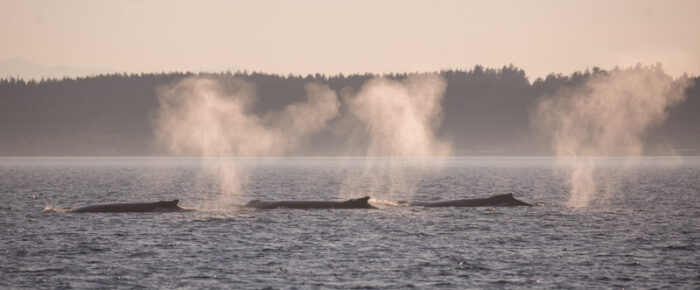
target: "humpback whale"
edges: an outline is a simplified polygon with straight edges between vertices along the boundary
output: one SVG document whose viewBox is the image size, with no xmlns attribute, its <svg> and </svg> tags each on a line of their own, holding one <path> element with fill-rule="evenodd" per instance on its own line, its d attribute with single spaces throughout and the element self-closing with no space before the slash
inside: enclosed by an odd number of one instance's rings
<svg viewBox="0 0 700 290">
<path fill-rule="evenodd" d="M 245 205 L 247 207 L 259 209 L 274 209 L 278 208 L 297 209 L 372 209 L 376 208 L 368 203 L 369 198 L 368 196 L 363 198 L 351 199 L 344 201 L 266 201 L 254 200 Z"/>
<path fill-rule="evenodd" d="M 177 199 L 170 201 L 164 201 L 141 203 L 110 203 L 93 205 L 75 208 L 69 210 L 66 212 L 87 213 L 97 212 L 112 213 L 139 212 L 163 212 L 183 210 L 178 204 L 179 200 Z"/>
<path fill-rule="evenodd" d="M 443 201 L 433 202 L 417 202 L 409 203 L 410 206 L 439 207 L 464 207 L 507 206 L 530 206 L 532 205 L 515 198 L 511 192 L 507 194 L 495 195 L 487 198 L 471 199 L 463 199 Z"/>
</svg>

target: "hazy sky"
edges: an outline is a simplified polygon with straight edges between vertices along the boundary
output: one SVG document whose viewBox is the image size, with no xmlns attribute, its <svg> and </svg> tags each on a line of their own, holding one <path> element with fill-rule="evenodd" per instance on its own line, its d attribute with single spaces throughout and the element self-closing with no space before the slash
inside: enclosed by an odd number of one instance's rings
<svg viewBox="0 0 700 290">
<path fill-rule="evenodd" d="M 606 68 L 640 62 L 649 63 L 662 62 L 669 72 L 700 74 L 700 1 L 591 1 L 347 1 L 179 1 L 167 0 L 109 1 L 96 0 L 74 1 L 0 1 L 0 61 L 18 57 L 45 65 L 62 65 L 81 68 L 103 68 L 131 72 L 151 71 L 244 69 L 275 73 L 328 73 L 429 71 L 447 68 L 470 68 L 477 64 L 500 67 L 511 63 L 525 69 L 529 76 L 536 77 L 552 72 L 568 73 L 594 66 Z"/>
</svg>

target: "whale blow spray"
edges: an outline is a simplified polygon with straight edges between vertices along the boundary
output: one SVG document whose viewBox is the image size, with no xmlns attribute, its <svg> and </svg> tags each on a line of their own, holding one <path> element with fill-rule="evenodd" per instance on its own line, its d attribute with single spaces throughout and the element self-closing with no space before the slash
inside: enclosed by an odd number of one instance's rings
<svg viewBox="0 0 700 290">
<path fill-rule="evenodd" d="M 612 155 L 632 157 L 641 155 L 644 151 L 642 139 L 649 129 L 663 124 L 667 116 L 667 108 L 681 102 L 685 99 L 684 91 L 688 84 L 687 77 L 674 79 L 663 71 L 661 65 L 651 66 L 638 66 L 624 69 L 617 68 L 609 72 L 596 73 L 580 86 L 562 89 L 552 95 L 542 98 L 537 106 L 534 121 L 535 125 L 551 137 L 553 149 L 559 161 L 564 162 L 569 173 L 568 181 L 570 189 L 569 206 L 576 207 L 584 207 L 588 205 L 599 190 L 594 173 L 597 163 Z"/>
<path fill-rule="evenodd" d="M 352 149 L 368 157 L 362 173 L 349 176 L 341 190 L 341 195 L 352 195 L 353 191 L 360 190 L 358 185 L 368 186 L 371 195 L 383 198 L 393 198 L 396 193 L 412 194 L 418 184 L 406 181 L 406 165 L 428 165 L 427 160 L 443 159 L 451 153 L 451 147 L 449 143 L 438 138 L 435 133 L 440 124 L 442 116 L 441 103 L 446 87 L 445 81 L 438 74 L 413 74 L 400 81 L 379 77 L 367 81 L 355 95 L 346 98 L 350 113 L 359 125 L 361 135 L 366 142 L 361 150 Z"/>
<path fill-rule="evenodd" d="M 252 112 L 251 108 L 255 100 L 252 85 L 242 80 L 235 80 L 226 91 L 216 80 L 202 77 L 190 77 L 158 90 L 159 109 L 156 122 L 157 140 L 173 154 L 178 155 L 201 157 L 206 172 L 219 182 L 219 198 L 232 201 L 242 193 L 247 176 L 236 163 L 235 157 L 278 156 L 299 146 L 311 135 L 324 127 L 328 121 L 338 114 L 339 102 L 336 93 L 326 86 L 317 84 L 309 84 L 305 86 L 307 101 L 288 105 L 281 111 L 258 116 Z"/>
</svg>

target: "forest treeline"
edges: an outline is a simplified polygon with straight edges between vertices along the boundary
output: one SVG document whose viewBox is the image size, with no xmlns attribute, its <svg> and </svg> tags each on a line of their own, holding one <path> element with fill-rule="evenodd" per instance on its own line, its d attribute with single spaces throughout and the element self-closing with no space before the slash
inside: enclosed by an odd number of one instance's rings
<svg viewBox="0 0 700 290">
<path fill-rule="evenodd" d="M 79 78 L 47 79 L 37 81 L 8 78 L 0 80 L 0 156 L 148 156 L 169 154 L 156 141 L 154 130 L 155 115 L 159 106 L 156 90 L 185 78 L 198 75 L 217 80 L 225 87 L 235 85 L 235 80 L 245 80 L 254 86 L 256 100 L 252 108 L 253 112 L 260 115 L 281 110 L 289 104 L 306 100 L 305 85 L 311 82 L 325 84 L 341 95 L 358 90 L 366 81 L 378 76 L 372 74 L 332 75 L 278 75 L 244 71 L 200 74 L 185 73 L 115 74 Z M 593 75 L 606 72 L 597 68 L 567 75 L 551 75 L 530 82 L 523 70 L 513 66 L 494 69 L 477 66 L 468 70 L 444 70 L 439 73 L 447 84 L 442 106 L 442 122 L 436 135 L 451 141 L 454 155 L 551 155 L 550 140 L 542 139 L 531 123 L 531 116 L 539 98 L 550 95 L 563 88 L 581 84 Z M 669 151 L 653 149 L 673 147 L 679 154 L 700 155 L 700 78 L 695 77 L 686 91 L 687 99 L 681 104 L 670 108 L 667 121 L 644 136 L 648 154 L 664 154 Z M 314 136 L 307 146 L 289 154 L 302 155 L 332 155 L 340 153 L 336 150 L 344 140 L 343 132 L 333 132 L 326 130 Z M 382 75 L 387 78 L 401 80 L 409 73 Z"/>
</svg>

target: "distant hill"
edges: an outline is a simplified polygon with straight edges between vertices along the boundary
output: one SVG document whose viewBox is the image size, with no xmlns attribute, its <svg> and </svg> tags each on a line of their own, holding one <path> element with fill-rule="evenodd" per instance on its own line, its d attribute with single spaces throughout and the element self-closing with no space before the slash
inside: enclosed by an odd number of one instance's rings
<svg viewBox="0 0 700 290">
<path fill-rule="evenodd" d="M 1 61 L 0 62 L 0 78 L 8 78 L 12 77 L 26 79 L 35 79 L 39 80 L 43 78 L 47 79 L 50 78 L 77 77 L 83 77 L 115 72 L 114 70 L 101 68 L 79 68 L 64 66 L 49 66 L 36 63 L 20 58 L 13 58 Z"/>
<path fill-rule="evenodd" d="M 77 78 L 51 79 L 36 81 L 8 78 L 0 80 L 0 156 L 125 156 L 168 155 L 156 143 L 154 135 L 154 115 L 158 108 L 156 88 L 195 75 L 190 73 L 169 73 L 165 74 L 114 74 Z M 477 66 L 469 70 L 448 70 L 440 72 L 447 84 L 443 105 L 443 121 L 437 135 L 452 141 L 454 155 L 546 155 L 551 153 L 548 141 L 538 137 L 530 122 L 530 116 L 538 98 L 568 86 L 580 84 L 601 70 L 578 72 L 571 75 L 552 75 L 529 82 L 524 71 L 512 66 L 490 69 Z M 252 111 L 258 115 L 280 110 L 289 104 L 305 100 L 304 84 L 314 82 L 325 84 L 337 92 L 346 92 L 358 89 L 375 74 L 326 76 L 321 74 L 302 76 L 239 72 L 200 75 L 219 80 L 225 87 L 236 79 L 244 79 L 255 86 L 257 98 Z M 682 104 L 671 108 L 668 121 L 645 137 L 649 148 L 671 144 L 681 154 L 700 155 L 700 78 L 693 78 L 693 84 L 686 90 L 687 100 Z M 347 140 L 343 133 L 327 130 L 314 137 L 309 145 L 288 154 L 301 155 L 339 155 L 338 149 Z M 403 80 L 408 74 L 391 74 L 384 77 Z"/>
</svg>

